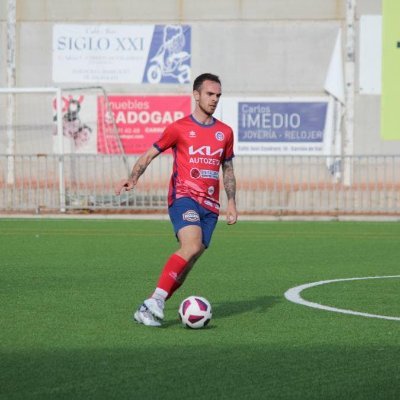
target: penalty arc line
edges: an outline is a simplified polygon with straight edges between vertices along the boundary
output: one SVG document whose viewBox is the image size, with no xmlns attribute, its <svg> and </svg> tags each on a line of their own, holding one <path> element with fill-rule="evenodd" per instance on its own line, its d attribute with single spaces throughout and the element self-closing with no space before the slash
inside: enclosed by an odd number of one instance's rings
<svg viewBox="0 0 400 400">
<path fill-rule="evenodd" d="M 376 314 L 365 313 L 346 309 L 342 309 L 328 306 L 313 302 L 308 301 L 302 298 L 300 295 L 301 292 L 306 289 L 330 283 L 348 281 L 364 280 L 377 279 L 383 279 L 400 278 L 400 275 L 394 275 L 392 276 L 384 276 L 362 277 L 353 278 L 337 279 L 314 282 L 306 284 L 301 285 L 290 289 L 286 291 L 284 295 L 286 299 L 294 303 L 302 305 L 313 308 L 334 312 L 345 314 L 367 317 L 372 318 L 376 318 L 388 320 L 393 320 L 400 321 L 400 317 L 394 317 Z"/>
</svg>

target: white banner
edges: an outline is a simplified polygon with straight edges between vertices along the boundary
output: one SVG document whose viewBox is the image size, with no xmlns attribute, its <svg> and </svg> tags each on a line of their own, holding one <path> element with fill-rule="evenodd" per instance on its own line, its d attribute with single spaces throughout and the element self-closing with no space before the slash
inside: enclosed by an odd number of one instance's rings
<svg viewBox="0 0 400 400">
<path fill-rule="evenodd" d="M 360 17 L 359 56 L 359 88 L 361 94 L 381 95 L 382 65 L 382 15 L 365 15 Z"/>
<path fill-rule="evenodd" d="M 343 67 L 342 46 L 342 35 L 341 28 L 338 32 L 334 48 L 331 57 L 330 63 L 328 69 L 327 76 L 325 81 L 324 88 L 327 92 L 343 104 L 345 103 L 344 75 Z"/>
<path fill-rule="evenodd" d="M 187 25 L 90 25 L 56 24 L 53 28 L 53 82 L 95 83 L 190 83 L 191 55 L 191 28 Z"/>
</svg>

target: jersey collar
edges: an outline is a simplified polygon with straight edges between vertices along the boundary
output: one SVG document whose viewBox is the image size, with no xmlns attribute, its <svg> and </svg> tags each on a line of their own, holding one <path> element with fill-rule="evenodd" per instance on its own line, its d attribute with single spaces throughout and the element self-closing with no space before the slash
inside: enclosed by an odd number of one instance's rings
<svg viewBox="0 0 400 400">
<path fill-rule="evenodd" d="M 210 124 L 204 124 L 200 122 L 194 118 L 193 114 L 191 114 L 190 117 L 194 123 L 195 122 L 198 125 L 205 128 L 214 126 L 216 122 L 216 121 L 215 117 L 211 117 L 213 118 L 213 122 Z"/>
</svg>

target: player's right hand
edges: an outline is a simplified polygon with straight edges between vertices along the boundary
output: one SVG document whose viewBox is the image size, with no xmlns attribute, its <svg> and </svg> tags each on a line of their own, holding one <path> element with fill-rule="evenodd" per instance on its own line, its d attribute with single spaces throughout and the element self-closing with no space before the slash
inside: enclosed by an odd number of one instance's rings
<svg viewBox="0 0 400 400">
<path fill-rule="evenodd" d="M 135 185 L 134 184 L 131 180 L 129 180 L 125 179 L 125 180 L 120 181 L 115 188 L 115 193 L 116 195 L 120 195 L 123 192 L 132 190 Z"/>
</svg>

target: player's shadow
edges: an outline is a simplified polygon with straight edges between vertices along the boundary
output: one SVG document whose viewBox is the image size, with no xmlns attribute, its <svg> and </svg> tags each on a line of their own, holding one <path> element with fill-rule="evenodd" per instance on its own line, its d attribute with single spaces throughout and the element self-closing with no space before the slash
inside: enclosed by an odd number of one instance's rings
<svg viewBox="0 0 400 400">
<path fill-rule="evenodd" d="M 263 296 L 252 299 L 219 303 L 215 303 L 213 307 L 213 315 L 219 318 L 224 318 L 240 314 L 251 312 L 261 313 L 265 313 L 276 304 L 282 300 L 280 297 L 272 296 Z"/>
<path fill-rule="evenodd" d="M 213 303 L 213 318 L 227 318 L 236 315 L 246 313 L 254 312 L 262 314 L 265 313 L 276 304 L 283 300 L 282 298 L 274 296 L 262 296 L 251 299 L 236 301 L 229 301 L 217 303 Z M 180 324 L 179 319 L 174 321 L 167 321 L 163 326 L 165 327 L 173 325 Z"/>
</svg>

